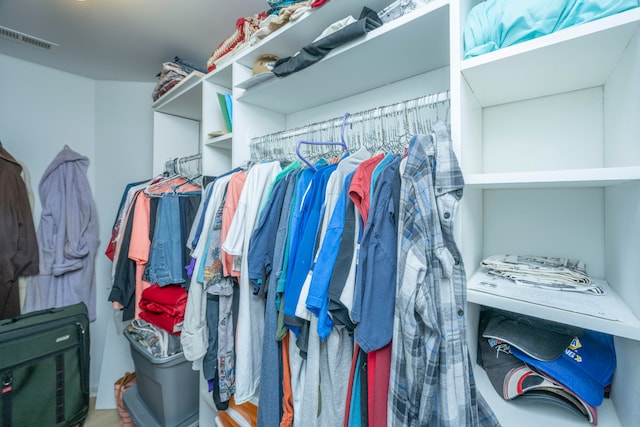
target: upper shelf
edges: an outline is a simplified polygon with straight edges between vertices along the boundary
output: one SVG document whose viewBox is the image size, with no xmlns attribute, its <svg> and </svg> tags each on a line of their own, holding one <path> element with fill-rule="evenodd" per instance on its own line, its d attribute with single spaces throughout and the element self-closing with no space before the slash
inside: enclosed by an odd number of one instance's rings
<svg viewBox="0 0 640 427">
<path fill-rule="evenodd" d="M 194 71 L 177 84 L 152 104 L 153 111 L 166 113 L 195 120 L 201 120 L 202 114 L 202 92 L 201 87 L 203 74 L 199 72 Z"/>
<path fill-rule="evenodd" d="M 286 114 L 291 113 L 360 93 L 381 86 L 449 65 L 449 0 L 435 0 L 425 6 L 393 21 L 389 22 L 354 41 L 331 51 L 325 58 L 309 67 L 282 78 L 273 79 L 246 90 L 237 100 Z M 416 48 L 417 44 L 431 44 L 428 54 L 421 54 Z M 407 55 L 408 50 L 415 50 L 415 54 Z"/>
<path fill-rule="evenodd" d="M 494 189 L 531 188 L 544 188 L 551 187 L 555 188 L 574 187 L 603 187 L 620 184 L 627 182 L 640 180 L 640 167 L 609 167 L 607 168 L 579 169 L 525 172 L 491 173 L 465 175 L 465 185 L 477 187 L 475 188 Z"/>
<path fill-rule="evenodd" d="M 331 24 L 345 17 L 350 15 L 357 19 L 365 4 L 373 10 L 377 11 L 381 10 L 389 4 L 391 0 L 373 0 L 368 2 L 356 1 L 331 1 L 319 8 L 309 11 L 294 21 L 288 23 L 251 46 L 247 46 L 235 54 L 231 54 L 226 58 L 222 58 L 216 69 L 206 76 L 207 80 L 230 87 L 232 79 L 231 74 L 231 66 L 235 61 L 251 69 L 254 62 L 260 55 L 268 54 L 275 55 L 280 58 L 291 56 L 304 46 L 310 43 Z"/>
<path fill-rule="evenodd" d="M 605 83 L 640 24 L 640 9 L 633 9 L 606 18 L 565 29 L 552 34 L 487 53 L 461 62 L 461 70 L 468 84 L 483 107 L 586 88 L 599 86 Z"/>
</svg>

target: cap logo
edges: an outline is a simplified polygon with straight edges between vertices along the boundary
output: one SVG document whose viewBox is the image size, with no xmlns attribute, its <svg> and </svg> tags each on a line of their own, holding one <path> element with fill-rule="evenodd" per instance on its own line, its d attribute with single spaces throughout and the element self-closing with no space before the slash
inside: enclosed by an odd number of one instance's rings
<svg viewBox="0 0 640 427">
<path fill-rule="evenodd" d="M 578 337 L 574 337 L 568 348 L 569 348 L 572 350 L 576 350 L 582 347 L 582 345 Z"/>
<path fill-rule="evenodd" d="M 582 345 L 578 337 L 574 337 L 572 341 L 569 346 L 565 349 L 565 354 L 569 357 L 575 362 L 580 363 L 582 362 L 582 357 L 575 351 L 582 347 Z"/>
</svg>

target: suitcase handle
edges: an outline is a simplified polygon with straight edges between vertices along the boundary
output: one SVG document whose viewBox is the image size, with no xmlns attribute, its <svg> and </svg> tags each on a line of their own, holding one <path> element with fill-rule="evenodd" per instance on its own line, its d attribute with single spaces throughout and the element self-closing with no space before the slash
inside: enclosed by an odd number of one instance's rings
<svg viewBox="0 0 640 427">
<path fill-rule="evenodd" d="M 27 317 L 32 317 L 33 315 L 48 314 L 54 313 L 58 312 L 62 310 L 62 308 L 49 308 L 51 309 L 47 309 L 36 312 L 33 312 L 27 313 L 12 317 L 10 320 L 10 322 L 14 323 L 19 321 Z"/>
<path fill-rule="evenodd" d="M 84 327 L 80 322 L 76 322 L 76 326 L 79 330 L 80 334 L 81 345 L 79 350 L 80 352 L 81 364 L 84 366 L 89 363 L 87 355 L 84 350 L 86 348 L 88 352 L 88 345 L 86 345 L 86 331 Z M 81 370 L 81 381 L 82 391 L 88 396 L 90 391 L 89 388 L 89 379 L 86 375 L 82 375 L 85 370 Z"/>
</svg>

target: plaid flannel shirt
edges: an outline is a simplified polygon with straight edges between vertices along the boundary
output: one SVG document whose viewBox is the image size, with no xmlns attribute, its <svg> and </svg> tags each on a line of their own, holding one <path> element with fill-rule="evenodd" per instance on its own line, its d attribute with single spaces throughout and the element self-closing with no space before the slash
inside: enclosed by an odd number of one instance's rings
<svg viewBox="0 0 640 427">
<path fill-rule="evenodd" d="M 411 142 L 402 181 L 400 208 L 397 286 L 387 420 L 387 426 L 484 426 L 491 427 L 500 425 L 491 409 L 476 389 L 468 348 L 465 313 L 466 303 L 466 278 L 460 253 L 454 241 L 453 222 L 464 184 L 463 177 L 453 150 L 447 126 L 441 122 L 434 124 L 434 135 L 416 135 Z"/>
</svg>

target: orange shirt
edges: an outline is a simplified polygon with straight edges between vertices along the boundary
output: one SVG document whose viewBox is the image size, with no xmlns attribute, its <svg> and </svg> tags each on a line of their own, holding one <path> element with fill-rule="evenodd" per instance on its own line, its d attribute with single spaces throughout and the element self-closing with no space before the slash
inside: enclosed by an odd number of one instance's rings
<svg viewBox="0 0 640 427">
<path fill-rule="evenodd" d="M 230 179 L 228 184 L 225 202 L 223 207 L 221 237 L 221 242 L 224 242 L 228 234 L 234 215 L 236 211 L 242 190 L 248 174 L 242 170 L 233 174 Z M 221 256 L 223 267 L 223 272 L 225 277 L 231 276 L 236 277 L 240 277 L 240 272 L 233 269 L 233 256 L 221 249 Z"/>
<path fill-rule="evenodd" d="M 143 272 L 148 261 L 151 243 L 150 236 L 150 196 L 141 192 L 136 200 L 128 257 L 136 263 L 135 304 L 135 313 L 134 318 L 138 320 L 140 312 L 139 304 L 141 297 L 142 291 L 150 286 L 150 283 L 142 279 Z"/>
</svg>

